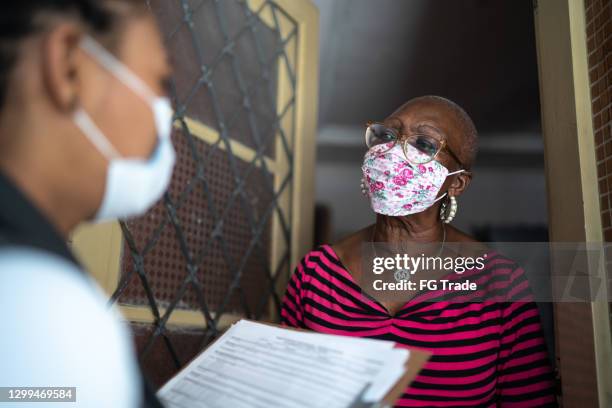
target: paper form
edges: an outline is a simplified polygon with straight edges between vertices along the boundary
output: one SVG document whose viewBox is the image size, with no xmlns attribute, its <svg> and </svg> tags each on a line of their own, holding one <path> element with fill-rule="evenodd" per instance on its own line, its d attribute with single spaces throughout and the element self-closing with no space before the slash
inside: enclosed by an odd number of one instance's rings
<svg viewBox="0 0 612 408">
<path fill-rule="evenodd" d="M 367 382 L 372 384 L 363 400 L 379 401 L 402 375 L 404 365 L 408 357 L 408 349 L 393 349 L 393 343 L 367 339 L 327 335 L 283 329 L 243 320 L 234 325 L 220 338 L 159 390 L 158 395 L 168 408 L 209 407 L 213 408 L 280 407 L 344 408 L 349 406 Z"/>
</svg>

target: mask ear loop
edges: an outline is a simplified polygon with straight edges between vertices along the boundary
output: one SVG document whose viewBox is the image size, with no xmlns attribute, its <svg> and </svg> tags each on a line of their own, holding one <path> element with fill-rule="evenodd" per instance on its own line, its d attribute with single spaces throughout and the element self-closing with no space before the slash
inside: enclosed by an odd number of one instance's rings
<svg viewBox="0 0 612 408">
<path fill-rule="evenodd" d="M 85 36 L 81 41 L 79 45 L 82 49 L 101 65 L 106 69 L 116 75 L 122 82 L 136 93 L 147 102 L 151 104 L 156 97 L 155 93 L 135 74 L 123 63 L 97 42 L 89 36 Z"/>
<path fill-rule="evenodd" d="M 447 173 L 447 177 L 451 175 L 458 174 L 466 171 L 465 169 L 461 169 L 450 173 Z M 435 199 L 432 203 L 432 205 L 446 196 L 447 196 L 448 192 L 445 192 L 445 193 Z"/>
<path fill-rule="evenodd" d="M 80 40 L 79 47 L 104 68 L 114 75 L 129 88 L 139 96 L 154 109 L 153 105 L 157 97 L 153 91 L 135 74 L 130 69 L 90 36 L 86 35 Z M 117 150 L 111 144 L 86 112 L 82 109 L 77 109 L 74 115 L 74 121 L 88 138 L 108 160 L 121 157 Z"/>
<path fill-rule="evenodd" d="M 80 128 L 82 132 L 97 149 L 109 160 L 118 159 L 116 158 L 122 157 L 114 147 L 103 134 L 102 132 L 83 109 L 79 108 L 74 112 L 73 117 L 75 124 Z"/>
<path fill-rule="evenodd" d="M 442 196 L 436 198 L 432 203 L 432 205 L 446 196 L 447 196 L 447 192 L 445 192 L 445 193 L 441 195 Z"/>
</svg>

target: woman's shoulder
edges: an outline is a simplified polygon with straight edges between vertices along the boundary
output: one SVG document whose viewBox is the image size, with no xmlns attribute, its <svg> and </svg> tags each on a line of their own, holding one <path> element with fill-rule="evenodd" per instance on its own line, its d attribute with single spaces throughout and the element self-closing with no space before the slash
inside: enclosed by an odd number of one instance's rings
<svg viewBox="0 0 612 408">
<path fill-rule="evenodd" d="M 455 257 L 478 260 L 479 268 L 472 268 L 469 272 L 464 275 L 464 279 L 470 276 L 481 276 L 493 286 L 508 289 L 517 285 L 528 285 L 528 281 L 523 267 L 513 258 L 504 253 L 503 248 L 500 249 L 498 245 L 493 245 L 490 243 L 482 242 L 454 227 L 450 226 L 447 230 L 448 234 L 446 248 Z"/>
<path fill-rule="evenodd" d="M 336 264 L 340 264 L 339 258 L 332 244 L 326 243 L 322 243 L 315 246 L 306 253 L 301 259 L 299 263 L 299 268 L 313 268 L 332 262 Z"/>
<path fill-rule="evenodd" d="M 368 242 L 372 240 L 371 236 L 374 225 L 370 225 L 345 236 L 332 244 L 327 245 L 332 249 L 339 259 L 348 260 L 350 261 L 355 254 L 359 252 L 363 243 Z"/>
<path fill-rule="evenodd" d="M 485 257 L 494 258 L 499 260 L 503 258 L 501 254 L 489 245 L 488 243 L 482 242 L 467 233 L 460 230 L 453 226 L 446 226 L 447 233 L 446 246 L 454 250 L 458 256 L 466 256 L 470 255 L 474 256 L 479 255 Z M 505 262 L 511 262 L 511 260 L 506 257 Z"/>
<path fill-rule="evenodd" d="M 55 382 L 77 385 L 83 392 L 80 398 L 86 406 L 126 406 L 117 402 L 126 401 L 137 402 L 140 398 L 140 379 L 129 332 L 122 322 L 116 309 L 107 307 L 108 298 L 94 282 L 73 264 L 59 257 L 39 250 L 13 247 L 0 249 L 0 310 L 18 310 L 2 322 L 7 334 L 1 341 L 0 359 L 14 383 L 44 383 Z M 91 370 L 94 366 L 101 379 L 112 379 L 113 393 L 104 396 L 94 395 L 101 383 L 94 377 L 83 375 Z M 8 379 L 0 373 L 0 383 Z M 27 350 L 27 360 L 21 351 Z"/>
<path fill-rule="evenodd" d="M 330 282 L 341 282 L 345 285 L 354 286 L 354 278 L 346 264 L 346 260 L 339 255 L 336 244 L 323 243 L 316 246 L 304 255 L 294 270 L 294 278 L 302 283 L 306 283 L 316 281 L 325 282 L 327 285 Z"/>
<path fill-rule="evenodd" d="M 50 323 L 57 326 L 58 330 L 53 330 L 53 334 L 66 335 L 58 328 L 66 321 L 75 332 L 78 330 L 80 335 L 88 331 L 80 332 L 82 328 L 93 322 L 112 335 L 122 336 L 126 334 L 116 308 L 108 308 L 108 297 L 92 278 L 85 274 L 75 265 L 53 254 L 35 249 L 20 247 L 0 249 L 0 308 L 3 310 L 20 309 L 19 315 L 30 320 L 28 324 L 34 326 L 33 321 L 40 321 L 45 327 Z M 15 330 L 21 329 L 19 319 L 10 321 L 16 326 Z"/>
<path fill-rule="evenodd" d="M 18 291 L 39 291 L 47 296 L 42 296 L 43 300 L 57 288 L 63 289 L 56 293 L 81 292 L 90 290 L 86 276 L 73 264 L 56 255 L 33 248 L 18 246 L 0 248 L 0 268 L 3 272 L 0 276 L 0 294 L 3 290 L 7 290 L 6 296 L 0 296 L 0 300 L 11 298 L 10 293 Z M 41 297 L 29 296 L 32 301 Z"/>
<path fill-rule="evenodd" d="M 454 226 L 446 224 L 445 226 L 447 233 L 447 241 L 452 242 L 457 242 L 474 244 L 474 245 L 478 244 L 485 245 L 474 237 L 465 232 L 460 230 Z"/>
</svg>

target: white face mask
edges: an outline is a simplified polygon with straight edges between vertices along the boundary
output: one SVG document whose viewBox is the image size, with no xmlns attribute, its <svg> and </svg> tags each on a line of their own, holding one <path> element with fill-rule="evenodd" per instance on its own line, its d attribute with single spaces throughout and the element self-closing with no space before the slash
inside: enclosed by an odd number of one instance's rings
<svg viewBox="0 0 612 408">
<path fill-rule="evenodd" d="M 157 96 L 141 79 L 103 47 L 90 37 L 85 37 L 79 46 L 117 78 L 149 104 L 153 113 L 158 137 L 158 143 L 150 158 L 144 159 L 122 157 L 86 112 L 80 107 L 74 114 L 74 122 L 89 140 L 109 160 L 104 197 L 94 219 L 98 221 L 127 218 L 144 214 L 163 194 L 169 185 L 175 160 L 175 152 L 170 138 L 173 112 L 169 98 Z"/>
</svg>

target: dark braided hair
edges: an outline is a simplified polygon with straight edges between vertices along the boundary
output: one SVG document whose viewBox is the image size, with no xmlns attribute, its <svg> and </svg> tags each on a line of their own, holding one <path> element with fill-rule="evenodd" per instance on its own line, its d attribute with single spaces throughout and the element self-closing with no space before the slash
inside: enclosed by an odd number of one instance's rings
<svg viewBox="0 0 612 408">
<path fill-rule="evenodd" d="M 4 104 L 10 76 L 17 60 L 19 47 L 23 39 L 49 28 L 49 20 L 44 17 L 58 16 L 72 19 L 81 23 L 94 34 L 103 35 L 112 31 L 119 16 L 117 4 L 121 3 L 128 6 L 137 5 L 143 7 L 145 0 L 12 0 L 2 7 L 0 14 L 0 109 Z"/>
</svg>

